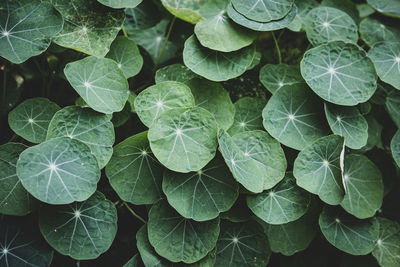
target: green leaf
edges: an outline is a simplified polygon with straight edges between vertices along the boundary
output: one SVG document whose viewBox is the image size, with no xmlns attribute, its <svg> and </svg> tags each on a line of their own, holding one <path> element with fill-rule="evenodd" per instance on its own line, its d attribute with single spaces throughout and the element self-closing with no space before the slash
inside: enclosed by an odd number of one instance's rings
<svg viewBox="0 0 400 267">
<path fill-rule="evenodd" d="M 38 0 L 3 0 L 0 4 L 0 56 L 14 63 L 18 64 L 24 62 L 29 58 L 40 54 L 46 50 L 50 44 L 51 38 L 61 31 L 63 26 L 63 21 L 60 14 L 51 4 L 42 2 Z"/>
<path fill-rule="evenodd" d="M 87 58 L 70 63 L 68 63 L 64 69 L 64 73 L 71 85 L 89 106 L 96 111 L 108 114 L 122 110 L 129 96 L 128 83 L 122 71 L 118 67 L 117 63 L 111 59 L 91 57 L 85 57 Z"/>
<path fill-rule="evenodd" d="M 375 218 L 363 220 L 358 219 L 348 214 L 338 207 L 325 206 L 319 218 L 319 223 L 321 230 L 327 241 L 340 250 L 353 255 L 366 255 L 373 251 L 379 234 L 379 221 Z"/>
<path fill-rule="evenodd" d="M 88 108 L 82 108 L 75 106 L 70 106 L 62 109 L 54 115 L 49 125 L 47 135 L 47 140 L 59 137 L 68 137 L 79 141 L 87 145 L 90 149 L 92 153 L 97 159 L 100 169 L 104 167 L 110 159 L 113 152 L 112 147 L 114 143 L 115 137 L 113 125 L 110 121 L 107 115 L 96 112 Z"/>
<path fill-rule="evenodd" d="M 115 39 L 111 45 L 110 50 L 106 56 L 108 58 L 112 59 L 116 62 L 118 67 L 122 70 L 126 78 L 132 77 L 139 73 L 142 67 L 143 63 L 143 59 L 135 42 L 123 36 L 120 36 Z"/>
<path fill-rule="evenodd" d="M 134 8 L 142 2 L 144 0 L 96 0 L 101 3 L 103 3 L 102 4 L 112 8 Z"/>
<path fill-rule="evenodd" d="M 294 84 L 282 87 L 270 98 L 262 113 L 264 127 L 269 133 L 273 137 L 286 146 L 299 150 L 301 150 L 313 142 L 327 133 L 327 128 L 325 125 L 322 110 L 322 104 L 318 98 L 310 90 L 306 84 Z"/>
<path fill-rule="evenodd" d="M 123 267 L 139 267 L 141 264 L 142 263 L 140 259 L 140 255 L 139 257 L 138 254 L 135 254 L 130 260 L 123 265 Z"/>
<path fill-rule="evenodd" d="M 358 218 L 362 219 L 374 216 L 377 210 L 381 207 L 383 199 L 383 187 L 382 174 L 375 164 L 363 155 L 351 154 L 344 157 L 344 165 L 343 180 L 345 188 L 345 195 L 341 205 L 346 211 Z"/>
<path fill-rule="evenodd" d="M 61 32 L 54 37 L 53 41 L 58 45 L 74 49 L 87 54 L 102 57 L 106 55 L 111 44 L 117 35 L 121 28 L 125 17 L 123 10 L 116 10 L 105 6 L 97 2 L 97 0 L 76 0 L 72 1 L 68 0 L 45 0 L 51 2 L 54 6 L 61 14 L 64 20 L 64 26 Z"/>
<path fill-rule="evenodd" d="M 400 39 L 400 30 L 397 28 L 388 25 L 376 19 L 368 17 L 361 21 L 359 28 L 361 38 L 367 45 L 371 47 L 375 44 L 382 41 L 389 42 L 398 42 Z"/>
<path fill-rule="evenodd" d="M 293 21 L 286 27 L 292 31 L 298 32 L 302 30 L 304 26 L 304 21 L 307 15 L 311 10 L 319 5 L 319 3 L 315 0 L 304 0 L 300 1 L 295 1 L 295 4 L 297 8 L 297 13 Z"/>
<path fill-rule="evenodd" d="M 106 174 L 112 187 L 122 200 L 138 205 L 145 204 L 152 204 L 156 202 L 160 199 L 162 194 L 161 190 L 162 174 L 163 168 L 154 158 L 149 146 L 149 143 L 147 139 L 147 132 L 142 132 L 126 139 L 114 147 L 114 152 L 112 157 L 106 168 Z"/>
<path fill-rule="evenodd" d="M 322 6 L 313 9 L 309 12 L 304 21 L 304 27 L 307 34 L 307 37 L 311 44 L 315 46 L 325 43 L 336 41 L 343 41 L 347 42 L 356 43 L 358 39 L 358 28 L 356 24 L 352 18 L 345 12 L 335 8 L 331 7 L 322 7 Z"/>
<path fill-rule="evenodd" d="M 146 29 L 152 27 L 156 25 L 160 18 L 158 13 L 154 11 L 155 4 L 151 1 L 144 1 L 134 8 L 125 8 L 125 14 L 124 29 L 129 36 L 133 31 L 141 29 Z"/>
<path fill-rule="evenodd" d="M 400 92 L 395 90 L 396 91 L 392 91 L 387 94 L 386 99 L 385 105 L 388 113 L 398 128 L 400 128 Z"/>
<path fill-rule="evenodd" d="M 86 199 L 95 192 L 97 184 L 100 178 L 100 172 L 97 161 L 91 152 L 88 146 L 76 140 L 65 137 L 59 137 L 29 148 L 22 152 L 17 163 L 17 174 L 26 190 L 36 198 L 44 202 L 51 204 L 67 204 L 76 201 L 82 201 Z"/>
<path fill-rule="evenodd" d="M 156 71 L 155 80 L 156 83 L 160 83 L 166 81 L 174 81 L 184 83 L 194 78 L 198 77 L 197 74 L 193 73 L 190 69 L 183 65 L 178 63 L 176 64 L 169 65 L 159 69 Z"/>
<path fill-rule="evenodd" d="M 206 221 L 216 218 L 220 213 L 228 210 L 232 207 L 238 196 L 238 185 L 233 178 L 231 173 L 220 156 L 217 156 L 208 164 L 202 169 L 194 173 L 177 173 L 167 170 L 164 172 L 163 185 L 163 191 L 167 197 L 169 204 L 183 217 L 197 221 Z"/>
<path fill-rule="evenodd" d="M 296 185 L 296 181 L 291 174 L 286 174 L 285 178 L 277 185 L 273 188 L 256 195 L 251 195 L 247 196 L 247 203 L 249 207 L 253 212 L 253 213 L 264 221 L 270 224 L 282 224 L 294 221 L 298 219 L 305 214 L 310 204 L 311 197 L 309 193 Z"/>
<path fill-rule="evenodd" d="M 26 100 L 19 105 L 13 110 L 9 113 L 8 118 L 8 122 L 11 129 L 18 135 L 30 142 L 34 143 L 38 143 L 43 142 L 46 138 L 49 123 L 54 114 L 61 108 L 58 105 L 50 101 L 46 98 L 31 98 Z"/>
<path fill-rule="evenodd" d="M 176 108 L 191 108 L 195 106 L 194 98 L 188 86 L 179 82 L 169 81 L 165 81 L 149 87 L 142 91 L 136 98 L 134 103 L 136 112 L 143 123 L 144 124 L 149 127 L 166 111 Z"/>
<path fill-rule="evenodd" d="M 164 112 L 154 124 L 149 128 L 148 138 L 150 142 L 150 146 L 156 158 L 166 167 L 171 170 L 179 172 L 185 172 L 196 171 L 204 167 L 215 155 L 217 144 L 217 124 L 212 114 L 200 107 L 195 107 L 191 109 L 176 108 Z"/>
<path fill-rule="evenodd" d="M 307 83 L 315 93 L 325 100 L 339 105 L 352 106 L 365 102 L 371 98 L 377 87 L 377 75 L 373 63 L 367 56 L 364 50 L 354 44 L 339 41 L 336 41 L 310 49 L 305 53 L 300 65 L 301 73 Z"/>
<path fill-rule="evenodd" d="M 400 2 L 399 2 L 395 0 L 367 0 L 368 4 L 370 5 L 379 12 L 389 16 L 400 17 Z"/>
<path fill-rule="evenodd" d="M 378 146 L 382 144 L 381 136 L 382 130 L 382 126 L 376 119 L 372 114 L 369 114 L 365 117 L 368 124 L 368 136 L 367 143 L 362 149 L 361 147 L 361 151 L 368 151 L 375 147 L 376 146 Z"/>
<path fill-rule="evenodd" d="M 330 7 L 338 9 L 348 14 L 354 21 L 354 22 L 358 23 L 360 19 L 360 16 L 355 3 L 351 0 L 322 0 L 321 2 L 321 6 Z"/>
<path fill-rule="evenodd" d="M 391 149 L 393 157 L 399 168 L 400 166 L 400 131 L 399 129 L 393 137 L 391 141 Z"/>
<path fill-rule="evenodd" d="M 233 223 L 226 221 L 222 221 L 221 226 L 221 232 L 217 244 L 217 256 L 215 266 L 228 266 L 232 267 L 251 266 L 266 266 L 270 259 L 271 252 L 267 238 L 265 235 L 261 226 L 253 221 L 241 223 Z"/>
<path fill-rule="evenodd" d="M 395 267 L 400 265 L 400 246 L 399 248 L 400 240 L 400 225 L 398 222 L 389 220 L 385 218 L 378 217 L 377 219 L 379 223 L 379 236 L 377 240 L 376 245 L 372 253 L 378 262 L 380 266 L 385 267 Z"/>
<path fill-rule="evenodd" d="M 372 60 L 374 64 L 379 77 L 383 81 L 387 83 L 400 90 L 400 37 L 397 42 L 385 42 L 379 43 L 375 45 L 369 50 L 368 55 Z"/>
<path fill-rule="evenodd" d="M 244 222 L 248 221 L 253 217 L 254 217 L 252 213 L 248 207 L 246 202 L 245 195 L 239 195 L 238 199 L 237 200 L 234 204 L 231 209 L 226 212 L 220 214 L 220 218 L 226 220 L 233 222 Z"/>
<path fill-rule="evenodd" d="M 186 40 L 183 55 L 184 62 L 187 67 L 197 74 L 213 81 L 225 81 L 242 75 L 248 68 L 251 64 L 255 55 L 255 47 L 254 45 L 246 47 L 234 52 L 225 53 L 209 49 L 202 46 L 195 36 L 191 36 Z"/>
<path fill-rule="evenodd" d="M 329 125 L 332 131 L 336 134 L 344 137 L 346 146 L 353 149 L 359 149 L 363 147 L 367 144 L 368 134 L 368 124 L 365 118 L 362 116 L 357 107 L 350 107 L 336 106 L 331 104 L 325 103 L 324 106 L 325 110 L 325 114 L 327 118 Z"/>
<path fill-rule="evenodd" d="M 279 1 L 269 0 L 232 0 L 233 7 L 240 13 L 249 19 L 260 22 L 268 22 L 274 20 L 278 20 L 284 17 L 292 8 L 294 4 L 294 0 L 283 0 Z"/>
<path fill-rule="evenodd" d="M 16 164 L 20 154 L 23 151 L 27 148 L 25 145 L 16 143 L 8 143 L 0 146 L 0 214 L 23 216 L 31 212 L 36 209 L 37 201 L 33 198 L 32 198 L 21 184 L 20 180 L 17 176 L 16 171 Z"/>
<path fill-rule="evenodd" d="M 164 200 L 152 206 L 149 213 L 148 230 L 148 237 L 151 244 L 159 255 L 173 262 L 193 263 L 203 258 L 215 247 L 219 233 L 219 218 L 210 221 L 198 222 L 179 216 Z"/>
<path fill-rule="evenodd" d="M 301 75 L 298 67 L 285 64 L 268 64 L 264 66 L 260 69 L 259 79 L 261 83 L 268 89 L 273 95 L 277 90 L 286 85 L 291 85 L 299 83 L 305 83 Z"/>
<path fill-rule="evenodd" d="M 361 4 L 356 4 L 356 7 L 358 11 L 359 15 L 360 18 L 364 18 L 369 16 L 375 13 L 375 11 L 369 4 L 363 3 Z"/>
<path fill-rule="evenodd" d="M 59 206 L 44 206 L 40 209 L 39 216 L 39 224 L 40 230 L 45 239 L 55 250 L 64 255 L 80 260 L 94 259 L 109 249 L 115 237 L 117 230 L 117 211 L 113 203 L 105 198 L 103 194 L 99 192 L 95 192 L 90 198 L 83 202 L 76 202 L 69 205 Z"/>
</svg>

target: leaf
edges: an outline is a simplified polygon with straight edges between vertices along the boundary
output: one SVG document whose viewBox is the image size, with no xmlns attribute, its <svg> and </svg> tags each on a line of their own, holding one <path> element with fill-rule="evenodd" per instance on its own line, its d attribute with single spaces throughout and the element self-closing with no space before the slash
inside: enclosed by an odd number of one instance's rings
<svg viewBox="0 0 400 267">
<path fill-rule="evenodd" d="M 382 144 L 381 137 L 382 129 L 382 125 L 378 123 L 378 122 L 374 116 L 370 114 L 369 114 L 365 117 L 368 124 L 368 136 L 367 143 L 362 149 L 361 147 L 361 151 L 368 151 L 375 147 L 375 146 L 379 146 Z"/>
<path fill-rule="evenodd" d="M 34 143 L 38 143 L 43 142 L 46 138 L 47 131 L 50 121 L 53 116 L 60 108 L 57 104 L 50 101 L 46 98 L 32 98 L 26 100 L 19 105 L 13 110 L 9 113 L 8 118 L 8 122 L 11 129 L 18 135 L 30 142 Z"/>
<path fill-rule="evenodd" d="M 135 110 L 143 124 L 149 127 L 166 111 L 176 108 L 191 108 L 195 106 L 194 98 L 188 86 L 179 82 L 169 81 L 165 81 L 149 87 L 139 93 L 134 102 Z"/>
<path fill-rule="evenodd" d="M 363 220 L 358 219 L 346 213 L 341 209 L 337 207 L 325 206 L 319 218 L 319 223 L 321 230 L 327 241 L 340 250 L 353 255 L 365 255 L 370 253 L 374 249 L 379 233 L 379 223 L 376 218 L 374 218 Z"/>
<path fill-rule="evenodd" d="M 112 157 L 106 168 L 106 174 L 112 187 L 122 200 L 138 205 L 145 204 L 152 204 L 158 201 L 162 196 L 161 187 L 163 167 L 157 161 L 151 152 L 147 138 L 147 132 L 142 132 L 126 139 L 114 147 L 114 152 Z"/>
<path fill-rule="evenodd" d="M 358 107 L 349 107 L 337 106 L 330 104 L 326 103 L 324 104 L 325 112 L 326 116 L 331 129 L 335 134 L 345 137 L 345 145 L 350 148 L 355 149 L 359 149 L 363 147 L 367 144 L 368 134 L 368 124 L 365 118 L 361 114 L 357 108 Z"/>
<path fill-rule="evenodd" d="M 37 203 L 35 199 L 31 197 L 21 184 L 20 180 L 17 176 L 16 171 L 16 163 L 21 152 L 27 148 L 25 145 L 16 143 L 8 143 L 0 146 L 0 214 L 23 216 L 31 212 L 36 209 Z"/>
<path fill-rule="evenodd" d="M 142 263 L 140 259 L 140 255 L 139 257 L 138 254 L 135 254 L 130 260 L 123 265 L 123 267 L 139 267 L 141 264 Z"/>
<path fill-rule="evenodd" d="M 240 13 L 249 19 L 260 22 L 268 22 L 274 20 L 278 20 L 284 17 L 292 8 L 294 4 L 294 0 L 283 0 L 279 1 L 269 0 L 245 0 L 247 1 L 239 0 L 232 0 L 232 4 L 235 9 Z"/>
<path fill-rule="evenodd" d="M 112 8 L 134 8 L 142 2 L 142 0 L 97 0 L 98 2 L 102 3 L 102 4 Z"/>
<path fill-rule="evenodd" d="M 372 60 L 374 64 L 379 77 L 383 81 L 387 83 L 400 90 L 400 37 L 397 42 L 384 42 L 376 44 L 369 50 L 368 55 Z"/>
<path fill-rule="evenodd" d="M 63 26 L 63 21 L 60 14 L 51 4 L 42 2 L 38 0 L 3 0 L 0 4 L 0 56 L 14 63 L 18 64 L 24 62 L 29 58 L 40 54 L 48 48 L 52 37 L 62 30 Z"/>
<path fill-rule="evenodd" d="M 310 204 L 311 197 L 306 191 L 301 188 L 296 186 L 296 181 L 291 174 L 286 174 L 285 178 L 277 185 L 273 188 L 265 191 L 259 194 L 247 196 L 247 203 L 249 207 L 253 212 L 253 213 L 264 221 L 270 224 L 282 224 L 294 221 L 298 219 L 305 214 Z"/>
<path fill-rule="evenodd" d="M 356 7 L 359 13 L 359 17 L 362 18 L 368 17 L 369 16 L 375 13 L 375 11 L 369 4 L 365 3 L 363 4 L 357 4 Z"/>
<path fill-rule="evenodd" d="M 149 28 L 155 26 L 160 19 L 159 13 L 155 12 L 156 5 L 151 1 L 142 1 L 139 5 L 134 8 L 125 8 L 125 14 L 124 29 L 129 36 L 130 34 L 136 30 Z"/>
<path fill-rule="evenodd" d="M 174 81 L 184 83 L 194 78 L 198 77 L 197 74 L 193 73 L 190 69 L 183 65 L 176 63 L 178 64 L 174 64 L 166 66 L 157 70 L 156 73 L 155 77 L 155 81 L 157 84 L 166 81 Z"/>
<path fill-rule="evenodd" d="M 88 108 L 82 108 L 75 106 L 70 106 L 62 109 L 54 115 L 49 125 L 47 135 L 47 140 L 59 137 L 67 137 L 81 142 L 87 145 L 90 149 L 92 153 L 97 159 L 100 169 L 104 167 L 110 159 L 113 152 L 112 147 L 114 143 L 115 137 L 113 125 L 105 114 L 98 113 Z"/>
<path fill-rule="evenodd" d="M 397 42 L 400 38 L 400 30 L 397 28 L 386 24 L 376 19 L 368 17 L 361 21 L 359 28 L 361 38 L 367 45 L 371 47 L 377 43 L 382 41 L 393 42 Z"/>
<path fill-rule="evenodd" d="M 344 166 L 343 179 L 346 193 L 342 202 L 341 205 L 346 211 L 358 218 L 362 219 L 374 216 L 377 210 L 381 207 L 383 199 L 383 187 L 382 174 L 375 164 L 363 155 L 351 154 L 344 157 Z"/>
<path fill-rule="evenodd" d="M 118 67 L 122 70 L 126 78 L 132 77 L 139 73 L 142 67 L 143 63 L 143 59 L 135 42 L 134 41 L 122 36 L 120 36 L 115 39 L 111 45 L 110 50 L 106 56 L 108 58 L 112 59 L 116 62 Z"/>
<path fill-rule="evenodd" d="M 370 5 L 379 12 L 384 14 L 385 15 L 396 17 L 400 17 L 400 4 L 398 1 L 394 0 L 367 0 L 368 4 Z"/>
<path fill-rule="evenodd" d="M 221 226 L 221 232 L 217 244 L 217 256 L 215 266 L 228 266 L 232 267 L 247 266 L 266 266 L 269 261 L 271 253 L 268 241 L 260 225 L 253 221 L 241 223 L 233 223 L 226 221 L 222 221 Z"/>
<path fill-rule="evenodd" d="M 183 217 L 197 221 L 206 221 L 216 218 L 220 213 L 228 210 L 232 207 L 238 196 L 238 185 L 233 178 L 231 173 L 220 156 L 217 156 L 208 164 L 202 169 L 194 173 L 177 173 L 167 170 L 164 172 L 163 185 L 163 191 L 167 197 L 169 204 Z"/>
<path fill-rule="evenodd" d="M 297 8 L 297 13 L 293 21 L 286 27 L 292 31 L 298 32 L 302 30 L 304 26 L 304 20 L 309 12 L 314 8 L 318 6 L 320 4 L 315 0 L 304 0 L 300 1 L 295 1 L 295 4 Z M 293 7 L 292 10 L 294 9 Z"/>
<path fill-rule="evenodd" d="M 238 199 L 236 201 L 232 207 L 232 208 L 225 212 L 220 214 L 220 218 L 232 222 L 236 223 L 239 222 L 244 222 L 248 221 L 252 218 L 253 214 L 252 213 L 248 207 L 246 202 L 245 195 L 239 195 Z"/>
<path fill-rule="evenodd" d="M 394 267 L 400 265 L 400 246 L 399 248 L 400 240 L 400 226 L 398 222 L 389 220 L 385 218 L 379 217 L 377 219 L 379 223 L 379 236 L 376 242 L 376 246 L 372 252 L 372 254 L 378 262 L 380 266 L 387 267 Z"/>
<path fill-rule="evenodd" d="M 307 34 L 307 38 L 314 46 L 334 41 L 342 41 L 346 42 L 357 43 L 358 37 L 358 28 L 356 24 L 352 18 L 345 12 L 335 8 L 331 7 L 322 7 L 322 6 L 313 9 L 309 12 L 304 21 L 304 27 Z"/>
<path fill-rule="evenodd" d="M 330 7 L 338 9 L 348 14 L 354 21 L 354 22 L 358 23 L 360 19 L 360 15 L 355 3 L 353 1 L 349 0 L 322 0 L 321 2 L 321 6 Z"/>
<path fill-rule="evenodd" d="M 367 57 L 365 52 L 355 44 L 347 43 L 340 41 L 336 41 L 310 49 L 305 53 L 300 65 L 301 73 L 303 77 L 312 90 L 322 98 L 327 101 L 338 105 L 353 106 L 367 101 L 375 92 L 377 85 L 377 76 L 372 61 Z"/>
<path fill-rule="evenodd" d="M 262 113 L 264 127 L 270 135 L 286 146 L 293 148 L 297 150 L 301 150 L 319 138 L 325 135 L 327 131 L 322 113 L 322 105 L 319 100 L 309 89 L 307 85 L 303 84 L 295 84 L 282 87 L 270 98 Z"/>
<path fill-rule="evenodd" d="M 96 111 L 108 114 L 122 110 L 129 96 L 128 83 L 122 71 L 118 67 L 117 63 L 111 59 L 91 57 L 86 57 L 86 58 L 70 63 L 68 63 L 64 69 L 64 73 L 71 85 L 89 106 Z"/>
<path fill-rule="evenodd" d="M 308 146 L 299 153 L 294 163 L 293 173 L 298 186 L 310 192 L 319 196 L 321 200 L 331 205 L 337 205 L 341 203 L 345 194 L 342 179 L 342 171 L 340 162 L 341 158 L 341 154 L 344 149 L 344 138 L 337 135 L 328 135 L 330 136 L 323 137 Z"/>
<path fill-rule="evenodd" d="M 17 174 L 26 190 L 36 198 L 44 202 L 51 204 L 68 204 L 74 201 L 82 201 L 86 199 L 95 192 L 98 180 L 100 179 L 100 172 L 97 161 L 91 152 L 88 146 L 76 140 L 65 137 L 60 137 L 43 142 L 38 145 L 30 147 L 22 152 L 17 163 Z"/>
<path fill-rule="evenodd" d="M 255 47 L 254 45 L 243 48 L 237 51 L 226 53 L 216 51 L 203 47 L 193 35 L 186 40 L 183 53 L 184 64 L 195 73 L 208 79 L 214 81 L 225 81 L 239 76 L 243 74 L 251 64 L 255 55 Z"/>
<path fill-rule="evenodd" d="M 393 157 L 398 167 L 399 166 L 400 168 L 400 130 L 398 130 L 393 137 L 391 141 L 391 149 Z"/>
<path fill-rule="evenodd" d="M 392 91 L 387 94 L 386 99 L 385 105 L 388 113 L 395 124 L 399 129 L 400 127 L 400 92 L 395 90 L 396 91 Z"/>
<path fill-rule="evenodd" d="M 259 79 L 261 83 L 268 89 L 273 95 L 277 90 L 286 85 L 291 85 L 299 83 L 305 83 L 301 75 L 298 67 L 285 64 L 268 64 L 264 66 L 260 69 Z"/>
<path fill-rule="evenodd" d="M 219 233 L 219 218 L 209 221 L 199 223 L 182 217 L 173 210 L 164 200 L 152 206 L 149 213 L 148 230 L 148 237 L 151 244 L 159 255 L 173 262 L 183 261 L 185 263 L 193 263 L 203 258 L 215 247 Z"/>
<path fill-rule="evenodd" d="M 117 35 L 121 28 L 124 20 L 124 14 L 123 10 L 115 10 L 102 5 L 95 0 L 76 0 L 72 1 L 68 0 L 45 0 L 51 2 L 54 6 L 61 14 L 64 20 L 64 26 L 61 32 L 54 37 L 53 41 L 58 45 L 77 50 L 84 53 L 98 57 L 102 57 L 106 55 L 111 44 Z"/>
<path fill-rule="evenodd" d="M 171 170 L 179 172 L 185 172 L 196 171 L 204 167 L 215 155 L 217 144 L 217 124 L 212 114 L 200 107 L 195 107 L 191 109 L 176 108 L 164 112 L 154 124 L 149 128 L 148 138 L 150 142 L 150 146 L 156 158 L 166 167 Z"/>
<path fill-rule="evenodd" d="M 113 203 L 105 198 L 103 194 L 99 192 L 95 192 L 90 198 L 83 202 L 76 202 L 69 205 L 59 206 L 44 206 L 40 209 L 39 216 L 39 225 L 41 233 L 49 244 L 57 251 L 63 255 L 67 255 L 75 259 L 81 260 L 94 259 L 109 249 L 115 237 L 117 230 L 117 211 Z"/>
</svg>

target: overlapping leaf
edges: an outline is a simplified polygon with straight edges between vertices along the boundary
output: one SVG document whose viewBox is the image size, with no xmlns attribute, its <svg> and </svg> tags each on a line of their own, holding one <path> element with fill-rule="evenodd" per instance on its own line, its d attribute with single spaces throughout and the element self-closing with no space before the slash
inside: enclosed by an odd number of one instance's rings
<svg viewBox="0 0 400 267">
<path fill-rule="evenodd" d="M 391 149 L 393 157 L 398 166 L 400 167 L 400 131 L 399 129 L 393 137 L 391 141 Z"/>
<path fill-rule="evenodd" d="M 232 0 L 232 4 L 237 11 L 245 16 L 251 20 L 262 22 L 268 22 L 274 20 L 278 20 L 284 17 L 291 10 L 293 6 L 294 0 L 283 0 L 279 1 L 269 0 Z"/>
<path fill-rule="evenodd" d="M 290 85 L 300 83 L 305 83 L 300 73 L 299 68 L 285 64 L 267 64 L 260 69 L 260 75 L 259 73 L 260 82 L 273 94 L 282 87 L 286 85 Z"/>
<path fill-rule="evenodd" d="M 368 17 L 361 21 L 359 28 L 361 39 L 371 47 L 377 43 L 383 41 L 392 42 L 397 42 L 400 38 L 400 30 L 397 28 L 380 21 L 374 18 Z"/>
<path fill-rule="evenodd" d="M 394 267 L 400 265 L 400 246 L 399 248 L 400 240 L 400 226 L 398 222 L 389 220 L 389 219 L 378 217 L 377 219 L 379 223 L 379 236 L 376 242 L 376 246 L 372 252 L 372 254 L 377 260 L 381 267 Z"/>
</svg>

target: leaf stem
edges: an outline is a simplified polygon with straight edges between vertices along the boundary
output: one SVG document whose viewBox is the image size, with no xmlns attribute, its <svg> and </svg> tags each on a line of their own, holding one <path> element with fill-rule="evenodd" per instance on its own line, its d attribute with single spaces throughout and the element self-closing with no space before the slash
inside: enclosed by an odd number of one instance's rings
<svg viewBox="0 0 400 267">
<path fill-rule="evenodd" d="M 124 36 L 128 38 L 127 32 L 126 31 L 124 27 L 122 25 L 122 28 L 121 28 Z"/>
<path fill-rule="evenodd" d="M 176 18 L 175 16 L 174 16 L 171 21 L 168 31 L 163 43 L 162 47 L 158 56 L 155 63 L 154 70 L 156 69 L 160 62 L 162 56 L 164 52 L 168 41 L 174 25 Z"/>
<path fill-rule="evenodd" d="M 273 31 L 272 33 L 271 31 L 274 42 L 276 51 L 278 56 L 278 61 L 280 65 L 282 62 L 281 52 L 280 49 L 277 38 L 276 37 Z"/>
<path fill-rule="evenodd" d="M 126 202 L 123 202 L 123 205 L 130 211 L 132 215 L 141 221 L 145 224 L 147 223 L 144 219 L 135 212 L 133 210 Z"/>
</svg>

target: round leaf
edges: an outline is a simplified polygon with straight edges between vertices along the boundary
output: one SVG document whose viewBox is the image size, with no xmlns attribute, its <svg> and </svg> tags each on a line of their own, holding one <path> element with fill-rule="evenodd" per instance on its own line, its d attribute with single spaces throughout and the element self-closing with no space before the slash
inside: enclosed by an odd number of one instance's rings
<svg viewBox="0 0 400 267">
<path fill-rule="evenodd" d="M 319 3 L 315 0 L 305 0 L 301 1 L 296 1 L 297 12 L 296 16 L 293 21 L 286 27 L 292 31 L 298 32 L 302 30 L 304 26 L 304 21 L 307 15 L 311 10 L 319 5 Z"/>
<path fill-rule="evenodd" d="M 270 0 L 232 0 L 232 4 L 237 11 L 248 18 L 248 19 L 260 22 L 268 22 L 272 20 L 278 20 L 284 17 L 291 10 L 293 6 L 294 0 L 282 0 L 278 1 Z"/>
<path fill-rule="evenodd" d="M 151 1 L 142 1 L 139 5 L 134 8 L 126 8 L 125 11 L 124 29 L 129 36 L 133 31 L 137 30 L 150 28 L 156 25 L 160 20 L 160 16 L 158 12 L 154 12 L 155 3 Z"/>
<path fill-rule="evenodd" d="M 372 255 L 376 258 L 380 266 L 385 267 L 395 267 L 400 265 L 400 225 L 398 222 L 389 220 L 385 218 L 378 217 L 377 219 L 379 223 L 379 236 L 377 240 L 376 245 L 373 251 L 372 250 Z"/>
<path fill-rule="evenodd" d="M 395 0 L 367 0 L 368 4 L 370 5 L 379 12 L 389 16 L 400 17 L 400 2 Z"/>
<path fill-rule="evenodd" d="M 291 85 L 299 83 L 305 83 L 300 73 L 299 68 L 285 64 L 268 64 L 264 66 L 260 69 L 259 79 L 261 83 L 273 94 L 282 87 L 286 85 Z"/>
<path fill-rule="evenodd" d="M 134 8 L 142 2 L 142 0 L 96 0 L 99 2 L 103 4 L 112 8 Z"/>
<path fill-rule="evenodd" d="M 192 79 L 197 77 L 197 74 L 193 73 L 190 69 L 185 66 L 181 64 L 172 64 L 159 69 L 156 71 L 155 80 L 156 83 L 160 83 L 166 81 L 173 81 L 180 82 L 184 83 Z"/>
<path fill-rule="evenodd" d="M 400 31 L 398 28 L 387 25 L 376 19 L 368 17 L 361 21 L 360 26 L 360 34 L 361 38 L 367 45 L 371 47 L 375 44 L 382 41 L 393 42 L 398 42 L 400 39 Z"/>
<path fill-rule="evenodd" d="M 398 166 L 400 167 L 400 131 L 399 129 L 393 137 L 391 141 L 391 149 L 393 157 Z"/>
</svg>

